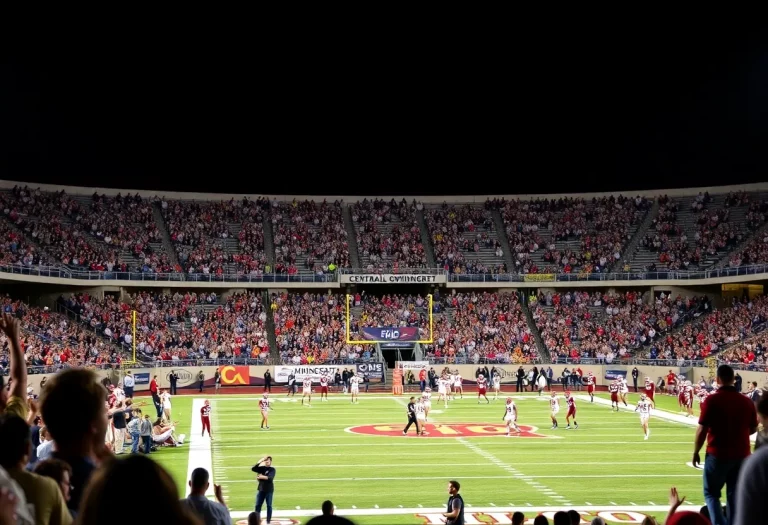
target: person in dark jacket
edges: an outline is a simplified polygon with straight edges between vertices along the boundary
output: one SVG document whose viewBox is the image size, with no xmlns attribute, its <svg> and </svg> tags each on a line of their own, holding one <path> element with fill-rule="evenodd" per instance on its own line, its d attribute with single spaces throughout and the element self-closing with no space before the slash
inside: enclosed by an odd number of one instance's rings
<svg viewBox="0 0 768 525">
<path fill-rule="evenodd" d="M 257 474 L 258 484 L 255 511 L 257 515 L 257 522 L 260 517 L 262 506 L 266 501 L 267 511 L 266 522 L 270 524 L 272 515 L 272 507 L 274 488 L 274 478 L 276 474 L 276 470 L 272 465 L 272 456 L 265 456 L 259 460 L 251 470 Z"/>
<path fill-rule="evenodd" d="M 271 374 L 269 370 L 267 370 L 264 375 L 264 391 L 267 392 L 271 393 L 272 378 Z"/>
</svg>

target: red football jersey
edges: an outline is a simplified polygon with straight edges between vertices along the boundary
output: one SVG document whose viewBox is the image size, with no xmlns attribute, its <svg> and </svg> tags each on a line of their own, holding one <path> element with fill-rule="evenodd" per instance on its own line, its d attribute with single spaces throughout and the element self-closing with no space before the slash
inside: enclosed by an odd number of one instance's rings
<svg viewBox="0 0 768 525">
<path fill-rule="evenodd" d="M 267 410 L 268 410 L 269 406 L 269 401 L 266 399 L 261 399 L 259 402 L 259 406 L 262 411 Z"/>
<path fill-rule="evenodd" d="M 211 407 L 209 406 L 203 406 L 200 411 L 201 416 L 205 418 L 208 418 L 210 415 L 211 411 Z"/>
</svg>

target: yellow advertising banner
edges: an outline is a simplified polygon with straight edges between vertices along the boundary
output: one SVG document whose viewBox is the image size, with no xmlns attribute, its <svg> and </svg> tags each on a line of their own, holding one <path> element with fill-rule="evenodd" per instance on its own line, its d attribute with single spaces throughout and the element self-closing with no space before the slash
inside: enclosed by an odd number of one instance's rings
<svg viewBox="0 0 768 525">
<path fill-rule="evenodd" d="M 552 282 L 556 281 L 556 274 L 527 274 L 523 276 L 525 282 Z"/>
</svg>

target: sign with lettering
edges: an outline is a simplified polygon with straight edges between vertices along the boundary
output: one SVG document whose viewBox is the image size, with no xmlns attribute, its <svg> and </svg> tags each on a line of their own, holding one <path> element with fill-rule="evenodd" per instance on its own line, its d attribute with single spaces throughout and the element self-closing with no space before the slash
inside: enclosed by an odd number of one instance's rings
<svg viewBox="0 0 768 525">
<path fill-rule="evenodd" d="M 340 274 L 340 283 L 359 284 L 415 284 L 446 283 L 447 281 L 445 274 Z"/>
</svg>

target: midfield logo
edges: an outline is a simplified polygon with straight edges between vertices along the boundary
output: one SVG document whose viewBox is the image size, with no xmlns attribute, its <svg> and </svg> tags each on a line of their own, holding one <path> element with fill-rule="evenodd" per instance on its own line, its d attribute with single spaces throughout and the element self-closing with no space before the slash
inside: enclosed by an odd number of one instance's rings
<svg viewBox="0 0 768 525">
<path fill-rule="evenodd" d="M 505 425 L 481 423 L 456 423 L 442 424 L 426 423 L 425 431 L 429 434 L 423 438 L 460 438 L 505 436 L 507 429 Z M 378 424 L 352 427 L 345 429 L 350 433 L 379 436 L 402 437 L 403 424 Z M 548 436 L 536 433 L 537 428 L 532 426 L 520 425 L 521 433 L 517 434 L 513 432 L 511 437 L 528 438 L 552 438 Z M 416 437 L 414 430 L 407 436 Z"/>
</svg>

